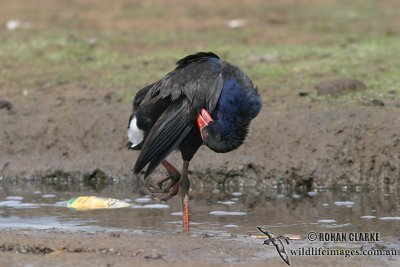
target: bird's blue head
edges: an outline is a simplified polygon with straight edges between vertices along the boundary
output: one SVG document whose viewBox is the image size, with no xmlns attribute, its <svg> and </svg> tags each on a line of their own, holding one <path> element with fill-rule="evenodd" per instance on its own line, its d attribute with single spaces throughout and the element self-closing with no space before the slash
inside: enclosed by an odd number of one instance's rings
<svg viewBox="0 0 400 267">
<path fill-rule="evenodd" d="M 245 140 L 251 120 L 255 118 L 259 112 L 262 106 L 260 97 L 256 88 L 252 86 L 245 88 L 234 79 L 229 79 L 224 81 L 222 92 L 216 107 L 211 113 L 212 121 L 210 119 L 207 126 L 201 129 L 204 144 L 214 151 L 216 152 L 223 153 L 231 151 L 239 147 Z"/>
</svg>

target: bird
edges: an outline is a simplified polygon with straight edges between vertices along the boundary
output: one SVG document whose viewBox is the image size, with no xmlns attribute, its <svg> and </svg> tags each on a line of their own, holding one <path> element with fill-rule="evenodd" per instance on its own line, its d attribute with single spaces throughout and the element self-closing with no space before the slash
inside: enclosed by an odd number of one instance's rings
<svg viewBox="0 0 400 267">
<path fill-rule="evenodd" d="M 290 243 L 288 238 L 284 236 L 277 236 L 272 232 L 265 228 L 258 226 L 258 230 L 268 236 L 268 239 L 264 240 L 263 244 L 268 245 L 271 243 L 274 245 L 278 253 L 282 259 L 286 263 L 290 266 L 291 266 L 290 260 L 282 241 L 283 239 L 289 245 Z"/>
<path fill-rule="evenodd" d="M 133 100 L 133 107 L 128 124 L 128 148 L 140 151 L 133 169 L 134 173 L 138 174 L 147 166 L 144 177 L 150 196 L 161 201 L 166 201 L 178 194 L 182 200 L 182 218 L 183 232 L 189 232 L 189 197 L 190 181 L 188 177 L 189 163 L 199 148 L 203 145 L 218 153 L 224 153 L 232 151 L 242 145 L 248 133 L 250 123 L 260 112 L 262 105 L 260 94 L 249 77 L 238 67 L 222 59 L 213 52 L 199 52 L 187 56 L 177 61 L 175 69 L 167 74 L 162 78 L 138 91 Z M 183 160 L 182 171 L 178 171 L 166 158 L 173 150 L 179 150 Z M 155 182 L 149 182 L 148 177 L 160 164 L 164 166 L 169 175 Z M 158 198 L 158 193 L 164 197 Z"/>
</svg>

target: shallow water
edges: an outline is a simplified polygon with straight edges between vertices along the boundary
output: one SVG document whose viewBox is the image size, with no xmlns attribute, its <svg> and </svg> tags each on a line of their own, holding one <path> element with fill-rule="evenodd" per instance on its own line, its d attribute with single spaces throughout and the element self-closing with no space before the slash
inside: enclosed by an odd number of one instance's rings
<svg viewBox="0 0 400 267">
<path fill-rule="evenodd" d="M 309 231 L 320 232 L 379 232 L 382 238 L 397 239 L 400 228 L 400 200 L 398 192 L 382 190 L 352 189 L 345 187 L 333 190 L 323 189 L 307 192 L 276 189 L 265 191 L 242 187 L 228 189 L 208 188 L 201 187 L 191 191 L 191 233 L 196 234 L 212 234 L 223 236 L 232 234 L 259 235 L 256 226 L 264 226 L 277 234 L 293 234 L 305 239 Z M 181 231 L 181 206 L 179 198 L 175 197 L 167 203 L 157 203 L 138 191 L 131 182 L 116 182 L 99 187 L 82 184 L 62 185 L 43 182 L 9 182 L 1 181 L 0 186 L 0 228 L 59 229 L 73 231 L 105 231 L 109 230 L 128 231 Z M 112 197 L 134 203 L 132 207 L 120 209 L 81 211 L 66 208 L 66 202 L 74 196 L 89 195 Z"/>
</svg>

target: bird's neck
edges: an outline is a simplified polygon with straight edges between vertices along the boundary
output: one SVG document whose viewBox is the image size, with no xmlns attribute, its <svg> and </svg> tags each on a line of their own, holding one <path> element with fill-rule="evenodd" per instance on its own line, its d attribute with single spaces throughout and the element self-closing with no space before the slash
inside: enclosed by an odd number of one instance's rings
<svg viewBox="0 0 400 267">
<path fill-rule="evenodd" d="M 210 134 L 208 136 L 204 141 L 207 146 L 211 149 L 216 152 L 223 153 L 231 151 L 239 147 L 243 143 L 248 131 L 249 123 L 245 123 L 241 124 L 236 122 L 237 123 L 232 123 L 232 121 L 222 118 L 211 123 L 210 123 L 207 130 Z"/>
<path fill-rule="evenodd" d="M 244 83 L 237 80 L 236 78 L 225 78 L 220 98 L 216 107 L 211 114 L 215 120 L 209 124 L 207 131 L 209 137 L 204 140 L 205 144 L 211 149 L 217 152 L 228 152 L 233 150 L 240 146 L 244 141 L 247 134 L 250 122 L 258 113 L 261 107 L 261 103 L 256 89 L 255 89 L 249 85 L 246 88 Z"/>
</svg>

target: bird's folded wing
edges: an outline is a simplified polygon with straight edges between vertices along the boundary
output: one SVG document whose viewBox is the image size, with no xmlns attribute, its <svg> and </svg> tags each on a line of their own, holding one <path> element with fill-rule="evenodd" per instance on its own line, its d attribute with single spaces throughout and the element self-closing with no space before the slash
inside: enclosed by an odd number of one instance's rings
<svg viewBox="0 0 400 267">
<path fill-rule="evenodd" d="M 162 79 L 151 86 L 142 101 L 140 105 L 149 105 L 153 104 L 159 100 L 168 98 L 171 102 L 156 122 L 147 136 L 134 168 L 135 173 L 139 172 L 149 163 L 145 176 L 146 178 L 172 150 L 176 149 L 192 128 L 201 108 L 208 106 L 211 112 L 216 106 L 222 90 L 223 84 L 223 78 L 220 72 L 219 64 L 203 58 L 184 67 L 178 68 L 174 71 L 168 74 Z"/>
<path fill-rule="evenodd" d="M 207 102 L 210 108 L 210 113 L 215 108 L 221 93 L 223 85 L 223 78 L 220 72 L 219 65 L 217 67 L 210 61 L 204 59 L 197 62 L 195 62 L 181 69 L 178 69 L 168 74 L 162 79 L 154 84 L 147 94 L 142 103 L 145 104 L 158 97 L 164 98 L 169 97 L 173 102 L 184 95 L 189 102 L 191 110 L 196 110 L 202 106 Z"/>
<path fill-rule="evenodd" d="M 134 167 L 134 172 L 138 173 L 149 163 L 145 176 L 146 177 L 156 168 L 161 161 L 165 159 L 172 150 L 176 149 L 181 142 L 188 134 L 193 126 L 193 122 L 188 121 L 189 107 L 187 100 L 183 97 L 172 102 L 160 117 L 152 128 L 144 143 L 141 151 Z"/>
</svg>

